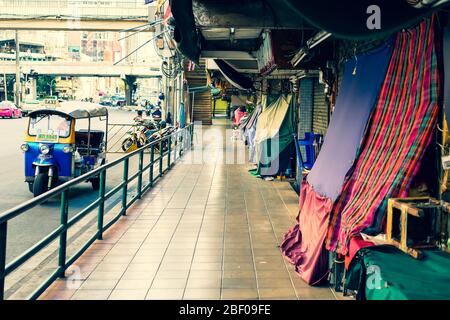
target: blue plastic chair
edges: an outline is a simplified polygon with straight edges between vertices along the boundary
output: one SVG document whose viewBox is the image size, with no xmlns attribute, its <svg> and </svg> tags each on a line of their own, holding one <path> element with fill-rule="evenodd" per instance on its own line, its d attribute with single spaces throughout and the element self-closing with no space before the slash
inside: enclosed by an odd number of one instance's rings
<svg viewBox="0 0 450 320">
<path fill-rule="evenodd" d="M 316 159 L 316 146 L 320 144 L 322 138 L 322 134 L 315 134 L 312 132 L 307 132 L 304 139 L 298 139 L 297 135 L 293 133 L 295 144 L 296 150 L 299 169 L 302 170 L 304 169 L 311 170 L 313 166 Z M 306 162 L 303 158 L 301 152 L 301 147 L 305 147 L 306 158 Z"/>
</svg>

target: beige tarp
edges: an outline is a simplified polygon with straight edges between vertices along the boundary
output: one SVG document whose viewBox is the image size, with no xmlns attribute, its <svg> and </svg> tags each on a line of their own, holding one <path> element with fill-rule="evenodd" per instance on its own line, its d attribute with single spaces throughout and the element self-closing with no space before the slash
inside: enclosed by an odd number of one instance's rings
<svg viewBox="0 0 450 320">
<path fill-rule="evenodd" d="M 268 139 L 274 138 L 279 132 L 281 126 L 285 118 L 288 111 L 291 100 L 291 95 L 286 96 L 280 96 L 280 98 L 275 101 L 262 112 L 258 119 L 256 130 L 256 136 L 255 140 L 256 144 L 258 144 Z"/>
</svg>

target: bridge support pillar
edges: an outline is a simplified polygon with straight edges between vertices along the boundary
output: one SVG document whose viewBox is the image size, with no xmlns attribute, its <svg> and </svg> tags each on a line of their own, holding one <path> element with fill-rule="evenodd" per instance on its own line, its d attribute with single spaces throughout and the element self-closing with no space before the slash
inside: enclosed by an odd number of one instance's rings
<svg viewBox="0 0 450 320">
<path fill-rule="evenodd" d="M 135 82 L 136 84 L 136 77 L 134 76 L 130 76 L 126 75 L 124 80 L 125 84 L 125 93 L 126 105 L 132 105 L 132 101 L 133 95 L 136 89 Z"/>
</svg>

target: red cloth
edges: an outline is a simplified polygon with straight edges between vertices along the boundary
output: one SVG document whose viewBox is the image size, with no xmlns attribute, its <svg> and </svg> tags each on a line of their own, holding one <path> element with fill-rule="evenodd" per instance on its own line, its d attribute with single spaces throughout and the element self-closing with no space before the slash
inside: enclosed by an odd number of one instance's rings
<svg viewBox="0 0 450 320">
<path fill-rule="evenodd" d="M 296 271 L 305 282 L 311 285 L 318 283 L 325 277 L 328 272 L 328 253 L 324 247 L 324 242 L 327 231 L 329 214 L 332 207 L 332 203 L 330 199 L 317 194 L 308 182 L 303 181 L 300 194 L 300 211 L 297 220 L 298 224 L 288 231 L 280 247 L 283 254 L 289 262 L 295 265 Z"/>
<path fill-rule="evenodd" d="M 372 242 L 363 240 L 361 236 L 355 236 L 357 237 L 353 237 L 350 241 L 349 247 L 349 251 L 347 256 L 345 256 L 345 268 L 348 270 L 349 267 L 351 262 L 356 255 L 359 250 L 364 248 L 367 247 L 374 246 L 376 245 Z"/>
<path fill-rule="evenodd" d="M 243 117 L 247 115 L 247 112 L 239 110 L 240 109 L 236 109 L 235 114 L 234 120 L 234 124 L 238 125 Z"/>
</svg>

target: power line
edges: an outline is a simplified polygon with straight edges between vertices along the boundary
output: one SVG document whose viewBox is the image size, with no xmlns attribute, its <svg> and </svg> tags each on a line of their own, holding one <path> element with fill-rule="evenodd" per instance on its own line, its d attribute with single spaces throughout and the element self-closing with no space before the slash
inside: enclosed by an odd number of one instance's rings
<svg viewBox="0 0 450 320">
<path fill-rule="evenodd" d="M 123 61 L 133 54 L 146 45 L 158 37 L 167 32 L 167 29 L 159 34 L 153 37 L 137 48 L 130 53 L 126 56 L 115 63 L 113 64 L 116 65 Z"/>
</svg>

